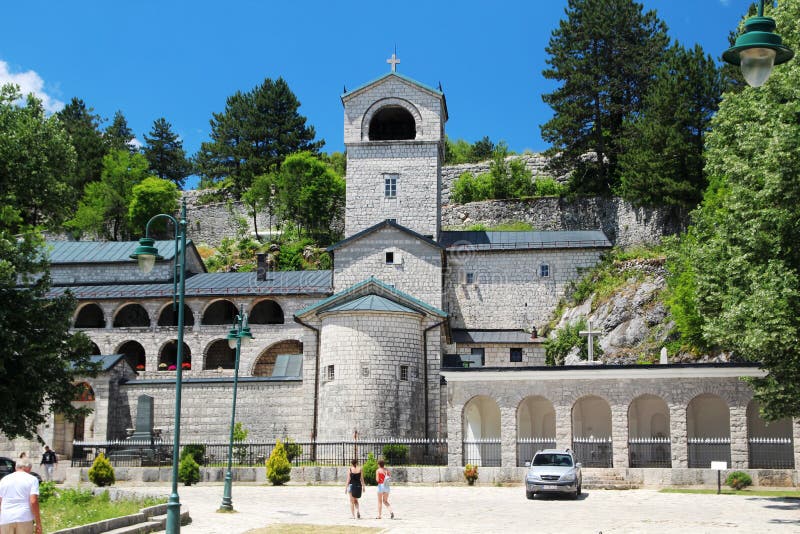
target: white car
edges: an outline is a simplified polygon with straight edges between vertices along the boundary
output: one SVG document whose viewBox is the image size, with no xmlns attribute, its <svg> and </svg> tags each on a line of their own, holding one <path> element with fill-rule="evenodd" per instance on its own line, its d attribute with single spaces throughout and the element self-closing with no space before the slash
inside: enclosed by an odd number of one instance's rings
<svg viewBox="0 0 800 534">
<path fill-rule="evenodd" d="M 581 494 L 582 476 L 580 463 L 576 463 L 573 454 L 570 450 L 545 449 L 537 452 L 531 462 L 526 462 L 528 469 L 525 482 L 527 499 L 533 499 L 536 493 L 567 493 L 576 498 Z"/>
</svg>

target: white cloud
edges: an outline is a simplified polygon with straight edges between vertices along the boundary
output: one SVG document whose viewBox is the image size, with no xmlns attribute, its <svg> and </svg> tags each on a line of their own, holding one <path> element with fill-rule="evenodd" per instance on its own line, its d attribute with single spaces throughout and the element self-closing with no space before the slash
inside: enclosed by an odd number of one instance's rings
<svg viewBox="0 0 800 534">
<path fill-rule="evenodd" d="M 137 150 L 141 149 L 143 145 L 141 141 L 140 141 L 135 137 L 130 140 L 128 144 L 133 147 Z"/>
<path fill-rule="evenodd" d="M 48 112 L 52 113 L 58 111 L 64 107 L 64 103 L 47 94 L 44 90 L 44 80 L 34 71 L 30 70 L 26 72 L 22 72 L 14 73 L 10 72 L 8 64 L 4 61 L 0 60 L 0 85 L 11 83 L 18 85 L 23 95 L 27 95 L 31 93 L 35 94 L 37 98 L 41 99 L 44 109 Z"/>
</svg>

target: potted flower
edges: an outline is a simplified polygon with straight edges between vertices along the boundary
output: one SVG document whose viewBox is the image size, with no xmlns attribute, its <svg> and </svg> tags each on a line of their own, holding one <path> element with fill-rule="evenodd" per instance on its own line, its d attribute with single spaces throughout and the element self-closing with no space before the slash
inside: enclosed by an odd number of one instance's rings
<svg viewBox="0 0 800 534">
<path fill-rule="evenodd" d="M 141 364 L 137 364 L 135 368 L 138 371 L 144 371 L 145 369 L 145 365 L 140 363 Z"/>
<path fill-rule="evenodd" d="M 161 371 L 163 371 L 167 370 L 167 364 L 162 362 L 158 365 L 158 369 Z"/>
<path fill-rule="evenodd" d="M 475 481 L 478 477 L 478 466 L 471 464 L 467 464 L 464 469 L 464 476 L 468 483 L 468 485 L 474 485 Z"/>
<path fill-rule="evenodd" d="M 183 370 L 191 370 L 191 363 L 189 362 L 183 362 L 181 366 Z"/>
<path fill-rule="evenodd" d="M 171 365 L 169 365 L 168 370 L 171 371 L 175 371 L 177 368 L 177 366 L 173 364 Z"/>
</svg>

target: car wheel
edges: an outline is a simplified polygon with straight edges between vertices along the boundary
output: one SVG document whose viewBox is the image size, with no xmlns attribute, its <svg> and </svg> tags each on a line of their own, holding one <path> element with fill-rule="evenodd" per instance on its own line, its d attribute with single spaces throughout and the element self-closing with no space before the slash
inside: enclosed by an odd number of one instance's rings
<svg viewBox="0 0 800 534">
<path fill-rule="evenodd" d="M 575 495 L 575 499 L 576 498 L 582 494 L 582 488 L 580 484 L 578 484 Z"/>
<path fill-rule="evenodd" d="M 532 500 L 534 499 L 535 495 L 535 493 L 531 491 L 526 491 L 526 495 L 527 499 Z"/>
</svg>

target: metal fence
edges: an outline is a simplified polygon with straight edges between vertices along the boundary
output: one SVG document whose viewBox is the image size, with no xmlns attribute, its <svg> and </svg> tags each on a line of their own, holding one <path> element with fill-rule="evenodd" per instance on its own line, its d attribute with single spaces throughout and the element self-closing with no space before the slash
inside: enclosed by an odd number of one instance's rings
<svg viewBox="0 0 800 534">
<path fill-rule="evenodd" d="M 752 437 L 748 439 L 748 452 L 749 468 L 754 469 L 795 469 L 793 442 L 791 438 L 766 438 Z"/>
<path fill-rule="evenodd" d="M 517 441 L 517 466 L 524 467 L 526 462 L 530 462 L 537 451 L 545 449 L 552 449 L 556 448 L 556 442 L 555 438 L 541 438 L 536 437 L 532 438 L 519 438 Z"/>
<path fill-rule="evenodd" d="M 671 445 L 670 438 L 666 437 L 645 437 L 643 438 L 629 438 L 628 444 L 629 452 L 629 466 L 633 468 L 672 468 L 671 455 Z"/>
<path fill-rule="evenodd" d="M 501 467 L 502 448 L 500 439 L 492 438 L 485 438 L 487 439 L 469 440 L 463 441 L 463 465 L 472 464 L 472 465 L 488 467 Z"/>
<path fill-rule="evenodd" d="M 581 463 L 583 467 L 609 468 L 613 467 L 613 446 L 611 438 L 575 437 L 573 440 L 573 451 L 575 455 L 576 461 Z"/>
<path fill-rule="evenodd" d="M 363 464 L 371 453 L 377 459 L 383 458 L 391 465 L 447 465 L 447 441 L 443 439 L 413 439 L 407 440 L 343 441 L 339 442 L 284 441 L 290 461 L 294 466 L 309 465 L 320 465 L 339 466 L 349 465 L 354 458 Z M 147 441 L 120 440 L 101 442 L 73 442 L 72 467 L 89 467 L 99 453 L 103 453 L 114 466 L 125 467 L 172 465 L 173 443 L 157 440 Z M 232 465 L 237 466 L 263 466 L 275 446 L 275 442 L 244 442 L 234 442 L 232 452 Z M 205 466 L 227 467 L 229 443 L 225 442 L 185 442 L 181 444 L 183 450 L 188 446 L 199 450 Z"/>
<path fill-rule="evenodd" d="M 710 468 L 711 461 L 725 461 L 730 467 L 731 463 L 731 457 L 730 438 L 689 438 L 687 443 L 688 451 L 688 468 Z"/>
</svg>

